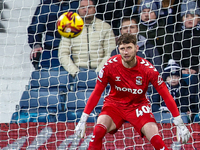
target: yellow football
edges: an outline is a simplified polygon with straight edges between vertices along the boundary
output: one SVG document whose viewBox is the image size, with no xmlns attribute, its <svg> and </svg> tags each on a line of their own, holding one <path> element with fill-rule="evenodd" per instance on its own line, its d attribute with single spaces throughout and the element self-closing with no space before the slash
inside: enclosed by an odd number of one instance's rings
<svg viewBox="0 0 200 150">
<path fill-rule="evenodd" d="M 77 13 L 73 12 L 67 12 L 63 13 L 58 19 L 57 24 L 57 29 L 60 35 L 67 38 L 72 38 L 76 37 L 81 34 L 84 24 L 83 20 Z"/>
</svg>

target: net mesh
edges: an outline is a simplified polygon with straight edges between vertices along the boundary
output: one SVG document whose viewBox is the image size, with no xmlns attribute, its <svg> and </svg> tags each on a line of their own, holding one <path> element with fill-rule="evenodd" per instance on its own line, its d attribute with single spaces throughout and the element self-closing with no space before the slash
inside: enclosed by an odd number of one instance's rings
<svg viewBox="0 0 200 150">
<path fill-rule="evenodd" d="M 33 16 L 37 18 L 39 16 L 34 14 L 38 5 L 45 6 L 52 9 L 54 8 L 44 2 L 49 0 L 36 0 L 32 1 L 22 0 L 0 0 L 0 11 L 1 15 L 0 24 L 0 70 L 1 68 L 0 77 L 0 116 L 0 149 L 82 149 L 86 149 L 91 138 L 93 129 L 95 125 L 97 117 L 101 110 L 103 103 L 104 96 L 109 92 L 109 85 L 104 91 L 98 104 L 90 115 L 85 139 L 75 139 L 74 130 L 76 124 L 79 120 L 89 97 L 94 88 L 96 80 L 97 74 L 94 70 L 83 70 L 74 78 L 60 65 L 52 67 L 35 70 L 30 60 L 30 53 L 32 49 L 29 45 L 28 40 L 28 34 L 27 30 L 31 23 Z M 162 73 L 167 65 L 168 56 L 170 56 L 183 67 L 188 67 L 181 63 L 185 59 L 189 59 L 189 65 L 198 68 L 199 63 L 193 64 L 193 59 L 198 61 L 199 57 L 199 49 L 200 43 L 193 45 L 193 41 L 199 38 L 198 34 L 194 34 L 189 40 L 189 48 L 188 55 L 181 53 L 180 59 L 177 59 L 175 51 L 166 51 L 175 48 L 169 46 L 174 43 L 176 34 L 180 32 L 178 29 L 182 28 L 182 13 L 191 9 L 186 5 L 191 1 L 181 0 L 162 1 L 154 0 L 157 6 L 157 14 L 164 23 L 161 27 L 166 31 L 163 35 L 157 35 L 153 38 L 149 37 L 150 40 L 155 42 L 159 38 L 166 37 L 171 34 L 171 40 L 165 41 L 163 45 L 153 46 L 164 53 L 158 55 L 154 54 L 150 56 L 145 56 L 145 58 L 155 61 L 157 57 L 161 57 L 162 61 L 160 65 Z M 178 106 L 180 110 L 184 107 L 188 107 L 190 111 L 197 110 L 193 116 L 187 112 L 181 113 L 183 120 L 191 132 L 191 137 L 187 145 L 178 143 L 176 139 L 175 128 L 172 122 L 173 118 L 170 113 L 165 113 L 166 110 L 158 110 L 154 113 L 159 129 L 160 134 L 167 146 L 171 149 L 200 149 L 199 128 L 199 89 L 199 72 L 195 74 L 188 74 L 181 76 L 186 84 L 182 86 L 189 92 L 183 94 L 183 97 L 193 99 L 189 103 Z M 137 17 L 141 14 L 139 8 L 141 0 L 136 1 L 120 0 L 97 0 L 96 11 L 96 17 L 110 24 L 116 37 L 120 36 L 120 31 L 123 18 Z M 142 138 L 127 121 L 115 135 L 107 134 L 103 141 L 103 149 L 127 149 L 125 150 L 153 149 L 150 143 L 146 138 Z M 148 95 L 152 102 L 152 109 L 156 108 L 161 106 L 162 100 L 152 101 L 157 95 L 153 93 L 154 89 L 150 86 Z M 68 10 L 76 11 L 79 3 L 77 0 L 66 0 Z M 199 2 L 197 1 L 194 12 L 200 16 L 198 9 Z M 49 54 L 53 57 L 46 61 L 53 63 L 52 59 L 57 59 L 52 52 Z M 185 39 L 181 36 L 180 45 L 184 45 Z M 144 34 L 153 29 L 149 28 L 141 33 Z M 192 48 L 197 48 L 197 53 L 192 53 Z M 54 16 L 48 12 L 47 15 L 50 19 Z M 200 31 L 197 23 L 197 28 L 193 27 L 196 32 Z M 177 100 L 181 103 L 181 95 L 179 95 Z M 44 21 L 43 25 L 47 28 L 49 27 Z M 39 30 L 39 24 L 36 24 L 36 30 Z M 53 15 L 60 16 L 55 11 Z M 139 25 L 144 24 L 139 20 Z M 162 51 L 160 48 L 167 47 Z M 177 49 L 177 51 L 182 51 L 182 49 Z M 42 9 L 38 12 L 42 13 Z M 196 23 L 193 20 L 192 24 Z M 45 31 L 43 35 L 48 31 Z"/>
</svg>

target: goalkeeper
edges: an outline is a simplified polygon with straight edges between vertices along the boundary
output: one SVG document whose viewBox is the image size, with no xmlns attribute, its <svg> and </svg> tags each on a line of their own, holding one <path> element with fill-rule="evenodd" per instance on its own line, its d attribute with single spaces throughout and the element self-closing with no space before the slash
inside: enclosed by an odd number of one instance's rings
<svg viewBox="0 0 200 150">
<path fill-rule="evenodd" d="M 106 96 L 102 110 L 97 120 L 97 123 L 94 129 L 92 138 L 89 144 L 89 150 L 100 150 L 102 147 L 102 140 L 107 133 L 114 134 L 122 125 L 127 120 L 143 138 L 144 135 L 151 143 L 153 147 L 157 150 L 166 150 L 168 149 L 164 142 L 159 134 L 158 129 L 155 118 L 152 113 L 151 108 L 149 101 L 145 95 L 150 81 L 158 92 L 163 98 L 168 108 L 172 114 L 174 118 L 174 123 L 177 128 L 177 135 L 178 141 L 182 140 L 182 143 L 186 143 L 189 139 L 190 135 L 189 131 L 183 122 L 180 115 L 175 102 L 158 72 L 148 61 L 136 55 L 138 49 L 136 36 L 126 33 L 121 35 L 117 42 L 119 49 L 120 55 L 116 55 L 110 58 L 99 73 L 99 74 L 95 88 L 91 95 L 89 99 L 79 122 L 75 129 L 75 134 L 79 137 L 83 138 L 85 133 L 86 126 L 86 122 L 89 115 L 97 104 L 100 98 L 102 93 L 107 85 L 107 83 L 110 83 L 111 88 L 108 96 Z"/>
</svg>

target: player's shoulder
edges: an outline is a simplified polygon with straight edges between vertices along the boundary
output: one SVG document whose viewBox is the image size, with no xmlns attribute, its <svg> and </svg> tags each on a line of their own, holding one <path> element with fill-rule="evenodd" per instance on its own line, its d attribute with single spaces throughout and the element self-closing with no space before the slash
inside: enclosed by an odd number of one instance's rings
<svg viewBox="0 0 200 150">
<path fill-rule="evenodd" d="M 157 69 L 147 60 L 141 57 L 137 56 L 136 55 L 138 63 L 138 64 L 140 68 L 145 70 L 152 71 L 157 71 Z"/>
<path fill-rule="evenodd" d="M 121 60 L 121 55 L 117 54 L 119 55 L 115 55 L 109 58 L 105 64 L 105 65 L 111 67 L 109 66 L 113 67 L 119 64 L 120 64 Z"/>
</svg>

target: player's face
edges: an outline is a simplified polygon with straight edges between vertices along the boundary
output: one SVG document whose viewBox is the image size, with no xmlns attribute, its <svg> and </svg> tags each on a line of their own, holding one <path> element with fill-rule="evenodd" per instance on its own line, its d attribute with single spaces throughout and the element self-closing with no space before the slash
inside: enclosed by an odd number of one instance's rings
<svg viewBox="0 0 200 150">
<path fill-rule="evenodd" d="M 143 9 L 141 13 L 141 20 L 145 22 L 151 21 L 156 19 L 156 15 L 155 12 L 154 12 L 149 9 Z"/>
<path fill-rule="evenodd" d="M 135 21 L 133 20 L 128 20 L 130 21 L 125 21 L 122 23 L 122 27 L 120 31 L 121 31 L 121 35 L 122 34 L 126 33 L 137 34 L 138 30 L 138 27 Z"/>
<path fill-rule="evenodd" d="M 119 45 L 119 51 L 121 55 L 122 59 L 122 62 L 124 66 L 128 68 L 133 68 L 131 67 L 135 66 L 136 62 L 136 53 L 137 53 L 139 48 L 138 45 L 134 45 L 133 43 L 128 43 L 130 44 L 123 44 Z"/>
<path fill-rule="evenodd" d="M 200 17 L 198 15 L 188 14 L 185 16 L 183 16 L 183 22 L 185 27 L 187 28 L 191 28 L 197 25 L 200 20 Z"/>
<path fill-rule="evenodd" d="M 180 77 L 176 75 L 171 75 L 173 76 L 168 76 L 166 80 L 166 82 L 172 86 L 175 86 L 179 84 L 179 81 Z"/>
<path fill-rule="evenodd" d="M 95 10 L 95 6 L 94 6 L 92 1 L 84 0 L 82 0 L 80 3 L 80 5 L 78 11 L 80 16 L 85 19 L 91 19 L 89 20 L 93 19 L 94 15 L 96 11 Z"/>
</svg>

